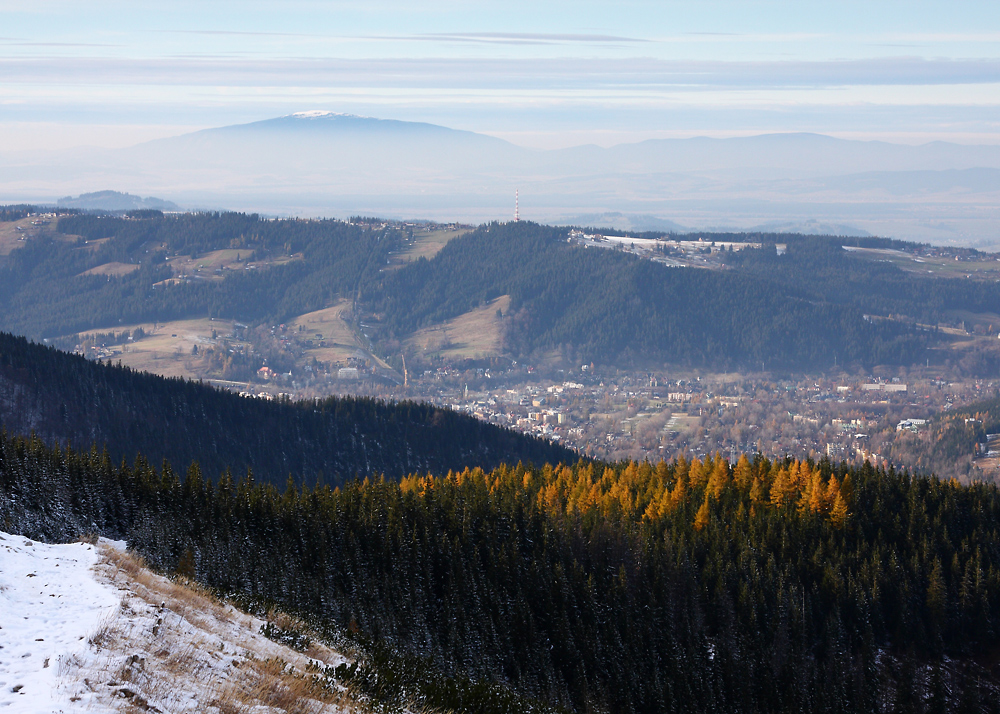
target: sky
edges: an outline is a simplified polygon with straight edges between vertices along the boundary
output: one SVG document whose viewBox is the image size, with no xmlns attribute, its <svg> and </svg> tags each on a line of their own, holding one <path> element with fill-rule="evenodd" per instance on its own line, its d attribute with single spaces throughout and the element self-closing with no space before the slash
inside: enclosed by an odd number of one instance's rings
<svg viewBox="0 0 1000 714">
<path fill-rule="evenodd" d="M 0 152 L 91 146 L 119 147 L 159 137 L 318 109 L 394 119 L 424 121 L 495 135 L 525 146 L 551 148 L 590 143 L 609 145 L 659 137 L 732 136 L 801 131 L 912 144 L 941 139 L 961 143 L 1000 143 L 1000 4 L 992 0 L 823 1 L 657 0 L 493 2 L 444 0 L 340 2 L 336 0 L 116 2 L 95 0 L 0 0 Z"/>
</svg>

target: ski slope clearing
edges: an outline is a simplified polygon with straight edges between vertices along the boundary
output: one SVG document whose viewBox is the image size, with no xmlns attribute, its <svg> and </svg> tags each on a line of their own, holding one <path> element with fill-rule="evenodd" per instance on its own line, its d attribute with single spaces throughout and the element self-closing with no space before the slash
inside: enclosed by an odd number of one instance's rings
<svg viewBox="0 0 1000 714">
<path fill-rule="evenodd" d="M 265 620 L 244 614 L 186 582 L 169 580 L 151 572 L 119 543 L 45 545 L 0 532 L 0 712 L 17 714 L 141 712 L 204 712 L 220 714 L 296 712 L 307 713 L 358 711 L 347 692 L 319 674 L 322 668 L 344 663 L 346 658 L 314 640 L 303 624 L 285 615 L 270 612 Z M 260 634 L 265 627 L 289 640 L 298 650 L 275 642 Z"/>
</svg>

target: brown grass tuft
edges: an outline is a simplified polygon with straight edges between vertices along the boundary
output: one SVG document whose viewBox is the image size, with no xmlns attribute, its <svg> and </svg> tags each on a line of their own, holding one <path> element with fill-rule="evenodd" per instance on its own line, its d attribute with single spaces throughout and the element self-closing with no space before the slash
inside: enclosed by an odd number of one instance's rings
<svg viewBox="0 0 1000 714">
<path fill-rule="evenodd" d="M 101 545 L 98 575 L 123 591 L 118 612 L 101 623 L 89 640 L 98 656 L 71 668 L 74 676 L 104 683 L 97 688 L 103 701 L 117 711 L 145 711 L 154 706 L 165 711 L 200 712 L 213 707 L 221 714 L 244 714 L 267 711 L 307 714 L 368 711 L 368 707 L 353 699 L 345 689 L 322 677 L 317 662 L 327 665 L 343 662 L 345 658 L 321 643 L 304 621 L 277 610 L 268 611 L 265 621 L 278 629 L 307 636 L 311 641 L 304 655 L 259 635 L 262 622 L 226 604 L 199 585 L 180 577 L 168 579 L 150 572 L 139 556 Z"/>
</svg>

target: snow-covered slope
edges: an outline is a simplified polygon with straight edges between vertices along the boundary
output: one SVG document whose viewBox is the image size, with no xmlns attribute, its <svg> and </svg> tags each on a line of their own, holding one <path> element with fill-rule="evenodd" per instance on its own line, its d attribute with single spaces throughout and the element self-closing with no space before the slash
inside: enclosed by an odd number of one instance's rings
<svg viewBox="0 0 1000 714">
<path fill-rule="evenodd" d="M 113 616 L 120 601 L 113 586 L 96 582 L 92 568 L 99 560 L 96 546 L 85 543 L 50 545 L 33 542 L 22 537 L 0 533 L 0 712 L 32 714 L 77 711 L 111 711 L 93 705 L 94 692 L 78 692 L 59 676 L 65 662 L 85 654 L 88 647 L 87 639 L 103 619 Z"/>
<path fill-rule="evenodd" d="M 346 661 L 343 656 L 316 642 L 310 642 L 304 625 L 285 615 L 269 613 L 271 627 L 298 642 L 300 652 L 266 638 L 260 632 L 267 621 L 244 614 L 190 584 L 175 582 L 154 574 L 118 543 L 47 545 L 0 532 L 0 714 L 51 714 L 131 712 L 330 712 L 356 710 L 346 692 L 322 675 L 323 668 Z"/>
</svg>

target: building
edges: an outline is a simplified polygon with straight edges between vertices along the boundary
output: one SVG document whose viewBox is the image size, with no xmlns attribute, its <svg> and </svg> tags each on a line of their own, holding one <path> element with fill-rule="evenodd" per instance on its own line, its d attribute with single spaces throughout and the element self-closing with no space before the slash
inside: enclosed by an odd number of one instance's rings
<svg viewBox="0 0 1000 714">
<path fill-rule="evenodd" d="M 916 433 L 920 427 L 926 425 L 927 420 L 921 419 L 904 419 L 897 424 L 896 430 L 901 431 L 905 429 Z"/>
<path fill-rule="evenodd" d="M 868 391 L 895 392 L 907 392 L 907 384 L 872 383 L 863 384 L 863 390 Z"/>
</svg>

